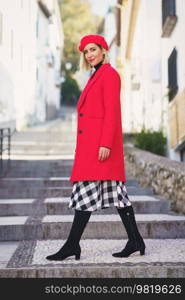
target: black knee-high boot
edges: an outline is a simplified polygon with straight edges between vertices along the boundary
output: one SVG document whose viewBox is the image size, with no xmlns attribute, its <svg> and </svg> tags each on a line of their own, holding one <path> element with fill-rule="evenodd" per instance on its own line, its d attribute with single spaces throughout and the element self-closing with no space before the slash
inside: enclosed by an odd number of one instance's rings
<svg viewBox="0 0 185 300">
<path fill-rule="evenodd" d="M 132 206 L 127 206 L 125 207 L 117 210 L 125 227 L 128 237 L 128 241 L 125 247 L 121 252 L 113 253 L 112 255 L 115 257 L 127 257 L 133 253 L 137 251 L 140 251 L 140 255 L 144 255 L 145 253 L 145 244 L 142 237 L 139 232 L 137 226 L 135 218 L 134 211 Z"/>
<path fill-rule="evenodd" d="M 67 240 L 60 250 L 54 254 L 52 255 L 47 256 L 46 259 L 51 260 L 63 260 L 68 257 L 71 256 L 75 255 L 75 259 L 78 260 L 80 259 L 81 251 L 81 249 L 79 243 L 84 230 L 88 222 L 92 212 L 86 211 L 75 210 L 75 213 L 71 229 Z"/>
</svg>

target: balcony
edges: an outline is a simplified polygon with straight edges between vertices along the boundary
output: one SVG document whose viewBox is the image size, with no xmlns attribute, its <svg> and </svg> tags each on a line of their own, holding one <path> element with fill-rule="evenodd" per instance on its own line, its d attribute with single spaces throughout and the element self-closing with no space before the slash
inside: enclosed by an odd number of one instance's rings
<svg viewBox="0 0 185 300">
<path fill-rule="evenodd" d="M 170 37 L 174 29 L 177 22 L 176 9 L 175 0 L 162 0 L 162 37 Z"/>
</svg>

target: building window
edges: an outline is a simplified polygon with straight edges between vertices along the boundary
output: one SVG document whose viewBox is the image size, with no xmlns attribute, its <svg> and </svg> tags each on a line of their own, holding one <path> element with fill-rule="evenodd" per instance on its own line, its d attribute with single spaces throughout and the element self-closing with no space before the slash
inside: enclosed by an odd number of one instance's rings
<svg viewBox="0 0 185 300">
<path fill-rule="evenodd" d="M 176 10 L 176 1 L 174 0 L 162 0 L 162 37 L 169 37 L 174 29 L 177 21 Z"/>
<path fill-rule="evenodd" d="M 39 79 L 39 71 L 37 66 L 36 71 L 36 78 L 38 82 Z"/>
<path fill-rule="evenodd" d="M 39 38 L 39 17 L 37 17 L 36 26 L 36 37 Z"/>
<path fill-rule="evenodd" d="M 180 160 L 181 162 L 185 162 L 185 148 L 181 150 L 180 153 Z"/>
<path fill-rule="evenodd" d="M 13 31 L 11 28 L 10 39 L 10 53 L 11 59 L 13 59 L 14 45 L 14 36 Z"/>
<path fill-rule="evenodd" d="M 3 38 L 3 16 L 1 12 L 0 13 L 0 46 L 2 44 Z"/>
<path fill-rule="evenodd" d="M 20 70 L 23 71 L 23 47 L 21 43 L 20 46 Z"/>
<path fill-rule="evenodd" d="M 169 97 L 169 101 L 171 101 L 174 97 L 176 94 L 178 90 L 177 79 L 177 50 L 174 48 L 169 58 L 168 59 L 168 79 Z"/>
</svg>

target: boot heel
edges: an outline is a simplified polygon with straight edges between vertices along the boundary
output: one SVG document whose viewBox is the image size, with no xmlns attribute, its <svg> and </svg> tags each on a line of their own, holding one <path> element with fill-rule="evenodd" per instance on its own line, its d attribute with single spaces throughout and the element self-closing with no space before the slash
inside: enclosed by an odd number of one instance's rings
<svg viewBox="0 0 185 300">
<path fill-rule="evenodd" d="M 140 255 L 145 255 L 145 248 L 144 248 L 140 250 Z"/>
<path fill-rule="evenodd" d="M 75 260 L 80 260 L 80 257 L 81 253 L 77 253 L 76 255 L 75 253 Z"/>
</svg>

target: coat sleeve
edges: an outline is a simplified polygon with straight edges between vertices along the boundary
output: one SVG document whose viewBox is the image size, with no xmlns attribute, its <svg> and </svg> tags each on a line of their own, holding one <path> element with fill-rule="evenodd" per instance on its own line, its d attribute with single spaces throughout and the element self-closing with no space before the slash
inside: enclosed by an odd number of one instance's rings
<svg viewBox="0 0 185 300">
<path fill-rule="evenodd" d="M 112 69 L 108 71 L 110 72 L 105 72 L 103 80 L 103 101 L 105 112 L 100 141 L 100 146 L 110 148 L 111 150 L 113 143 L 114 137 L 116 132 L 118 123 L 119 123 L 121 114 L 120 99 L 121 80 L 119 75 L 117 71 L 113 69 Z"/>
</svg>

